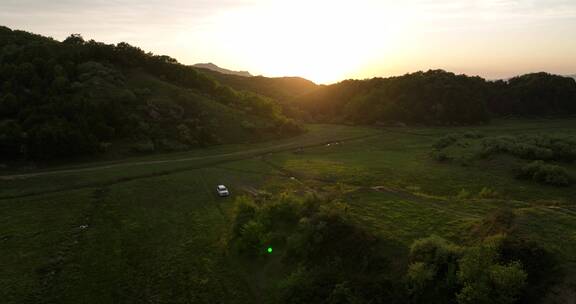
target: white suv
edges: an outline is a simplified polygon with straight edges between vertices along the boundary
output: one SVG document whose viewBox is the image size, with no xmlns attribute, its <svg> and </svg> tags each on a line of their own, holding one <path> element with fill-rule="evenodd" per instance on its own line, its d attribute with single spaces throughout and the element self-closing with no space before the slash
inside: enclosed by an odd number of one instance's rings
<svg viewBox="0 0 576 304">
<path fill-rule="evenodd" d="M 229 196 L 230 194 L 229 190 L 223 185 L 218 185 L 216 191 L 217 189 L 217 192 L 218 196 L 223 197 Z"/>
</svg>

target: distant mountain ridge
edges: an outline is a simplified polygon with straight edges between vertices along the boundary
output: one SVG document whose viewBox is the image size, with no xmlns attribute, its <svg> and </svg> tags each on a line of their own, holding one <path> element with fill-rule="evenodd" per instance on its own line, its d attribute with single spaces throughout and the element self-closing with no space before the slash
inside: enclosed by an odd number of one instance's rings
<svg viewBox="0 0 576 304">
<path fill-rule="evenodd" d="M 269 77 L 259 76 L 245 77 L 232 74 L 227 74 L 212 70 L 208 70 L 204 69 L 202 72 L 212 77 L 221 83 L 238 90 L 245 90 L 254 92 L 275 99 L 281 103 L 292 99 L 298 96 L 309 93 L 314 90 L 320 87 L 320 86 L 309 80 L 299 77 Z"/>
<path fill-rule="evenodd" d="M 197 63 L 199 64 L 194 64 L 193 67 L 199 68 L 206 69 L 218 72 L 223 74 L 240 76 L 245 77 L 250 77 L 254 76 L 247 71 L 233 71 L 228 69 L 222 68 L 212 63 Z"/>
</svg>

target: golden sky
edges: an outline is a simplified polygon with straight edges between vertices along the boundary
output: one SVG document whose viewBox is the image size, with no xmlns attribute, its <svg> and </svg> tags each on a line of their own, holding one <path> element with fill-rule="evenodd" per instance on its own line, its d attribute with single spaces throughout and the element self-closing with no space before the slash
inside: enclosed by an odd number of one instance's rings
<svg viewBox="0 0 576 304">
<path fill-rule="evenodd" d="M 384 0 L 326 1 L 302 0 L 280 1 L 248 0 L 51 0 L 0 0 L 0 24 L 53 37 L 60 40 L 72 33 L 81 33 L 85 38 L 112 43 L 124 41 L 155 53 L 169 55 L 186 64 L 209 62 L 234 70 L 246 70 L 256 75 L 275 76 L 301 76 L 320 83 L 329 83 L 351 78 L 398 75 L 413 71 L 440 68 L 455 72 L 481 76 L 492 79 L 509 77 L 527 72 L 544 71 L 561 74 L 576 74 L 576 0 Z"/>
</svg>

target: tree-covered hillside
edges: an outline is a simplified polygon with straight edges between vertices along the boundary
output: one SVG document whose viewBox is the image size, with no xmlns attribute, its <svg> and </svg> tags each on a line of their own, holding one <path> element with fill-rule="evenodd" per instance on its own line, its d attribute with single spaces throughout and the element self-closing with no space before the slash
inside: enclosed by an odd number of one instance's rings
<svg viewBox="0 0 576 304">
<path fill-rule="evenodd" d="M 281 102 L 286 102 L 298 96 L 309 93 L 319 88 L 320 86 L 309 80 L 299 77 L 266 77 L 262 76 L 244 77 L 236 75 L 220 73 L 216 71 L 202 68 L 198 69 L 211 76 L 223 84 L 239 90 L 246 90 L 251 91 L 274 98 Z"/>
<path fill-rule="evenodd" d="M 43 160 L 97 153 L 117 149 L 145 152 L 188 149 L 192 147 L 227 142 L 251 141 L 273 136 L 285 136 L 301 132 L 301 127 L 281 114 L 279 108 L 272 99 L 250 92 L 232 89 L 193 68 L 181 65 L 173 58 L 151 54 L 126 43 L 111 45 L 90 40 L 86 41 L 79 35 L 72 35 L 62 42 L 25 32 L 0 27 L 0 154 L 3 160 L 16 159 Z"/>
<path fill-rule="evenodd" d="M 441 70 L 432 70 L 425 72 L 418 72 L 397 77 L 383 78 L 376 78 L 365 80 L 348 80 L 318 89 L 295 100 L 296 106 L 321 121 L 344 122 L 363 124 L 400 122 L 438 125 L 471 124 L 487 122 L 491 117 L 514 116 L 547 116 L 576 114 L 576 81 L 571 78 L 543 73 L 529 74 L 513 78 L 507 81 L 487 81 L 479 77 L 471 77 L 464 75 L 457 75 Z"/>
<path fill-rule="evenodd" d="M 182 65 L 171 57 L 155 55 L 125 43 L 111 45 L 84 39 L 79 35 L 71 35 L 64 42 L 0 26 L 0 153 L 4 159 L 46 160 L 111 151 L 145 152 L 179 150 L 211 144 L 248 141 L 295 134 L 302 131 L 300 126 L 285 116 L 312 121 L 361 124 L 394 123 L 441 125 L 481 124 L 496 116 L 547 116 L 576 114 L 576 81 L 572 78 L 542 73 L 529 74 L 502 81 L 487 81 L 481 78 L 458 75 L 440 70 L 413 73 L 398 77 L 349 80 L 326 86 L 319 86 L 303 78 L 293 77 L 272 78 L 229 75 Z"/>
<path fill-rule="evenodd" d="M 221 83 L 238 90 L 248 90 L 277 100 L 282 108 L 283 113 L 291 117 L 299 118 L 303 118 L 307 117 L 306 113 L 301 111 L 294 105 L 293 100 L 298 98 L 305 94 L 310 93 L 322 87 L 309 80 L 299 77 L 268 77 L 260 76 L 246 77 L 222 73 L 213 70 L 203 69 L 199 69 L 204 73 L 208 74 Z"/>
</svg>

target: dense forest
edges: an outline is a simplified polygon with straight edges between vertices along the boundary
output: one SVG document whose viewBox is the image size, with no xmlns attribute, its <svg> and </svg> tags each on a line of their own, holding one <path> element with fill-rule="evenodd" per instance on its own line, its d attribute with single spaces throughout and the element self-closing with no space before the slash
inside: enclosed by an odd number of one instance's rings
<svg viewBox="0 0 576 304">
<path fill-rule="evenodd" d="M 495 117 L 520 116 L 524 117 L 563 116 L 576 114 L 576 82 L 573 78 L 543 73 L 536 73 L 519 76 L 507 80 L 489 81 L 482 78 L 459 75 L 441 70 L 432 70 L 425 72 L 418 72 L 396 77 L 361 80 L 347 80 L 331 85 L 317 85 L 299 77 L 269 78 L 260 76 L 256 77 L 245 77 L 224 74 L 213 71 L 205 71 L 219 81 L 236 89 L 253 91 L 279 101 L 286 115 L 310 121 L 363 124 L 384 123 L 412 123 L 432 125 L 451 125 L 484 123 Z"/>
<path fill-rule="evenodd" d="M 397 122 L 436 125 L 478 124 L 489 121 L 491 117 L 530 116 L 551 116 L 576 114 L 576 81 L 572 78 L 542 73 L 528 74 L 507 80 L 487 81 L 481 78 L 455 74 L 441 70 L 432 70 L 425 72 L 418 72 L 397 77 L 383 78 L 375 78 L 367 80 L 348 80 L 332 85 L 326 86 L 298 98 L 294 101 L 300 109 L 312 115 L 315 120 L 364 124 Z"/>
<path fill-rule="evenodd" d="M 192 68 L 181 64 L 171 57 L 154 55 L 126 43 L 111 45 L 90 40 L 86 42 L 81 35 L 72 35 L 62 42 L 25 32 L 0 27 L 0 155 L 5 159 L 45 160 L 96 153 L 123 147 L 130 151 L 145 152 L 188 149 L 192 147 L 227 142 L 252 141 L 267 137 L 287 136 L 303 131 L 298 124 L 282 115 L 276 103 L 269 98 L 251 92 L 235 90 Z"/>
</svg>

